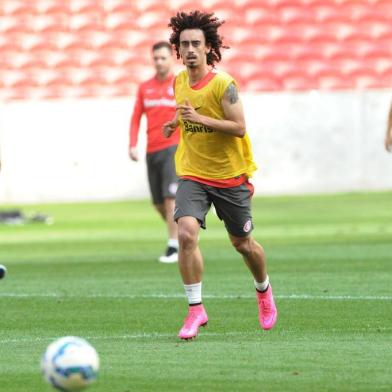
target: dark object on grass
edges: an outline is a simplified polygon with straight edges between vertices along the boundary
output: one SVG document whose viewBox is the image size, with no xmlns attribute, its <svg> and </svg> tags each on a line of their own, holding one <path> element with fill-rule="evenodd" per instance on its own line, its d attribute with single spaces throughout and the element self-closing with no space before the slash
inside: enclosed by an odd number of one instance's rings
<svg viewBox="0 0 392 392">
<path fill-rule="evenodd" d="M 4 278 L 6 274 L 7 270 L 5 266 L 4 265 L 0 265 L 0 279 Z"/>
<path fill-rule="evenodd" d="M 38 223 L 53 224 L 53 218 L 47 215 L 40 213 L 35 213 L 27 216 L 20 210 L 15 209 L 13 210 L 0 211 L 0 224 L 15 225 L 30 223 Z"/>
</svg>

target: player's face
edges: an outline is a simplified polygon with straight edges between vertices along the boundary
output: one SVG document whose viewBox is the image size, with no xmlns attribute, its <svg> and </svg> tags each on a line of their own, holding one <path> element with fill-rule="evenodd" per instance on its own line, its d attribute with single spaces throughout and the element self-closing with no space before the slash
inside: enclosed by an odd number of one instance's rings
<svg viewBox="0 0 392 392">
<path fill-rule="evenodd" d="M 153 51 L 153 59 L 154 65 L 156 72 L 159 76 L 165 76 L 171 72 L 172 64 L 173 66 L 173 57 L 169 49 L 165 47 L 161 48 Z"/>
<path fill-rule="evenodd" d="M 180 55 L 183 60 L 184 64 L 189 68 L 195 68 L 207 64 L 207 55 L 210 51 L 210 47 L 206 44 L 204 34 L 202 30 L 198 29 L 190 29 L 184 30 L 180 33 L 180 44 L 179 49 Z"/>
</svg>

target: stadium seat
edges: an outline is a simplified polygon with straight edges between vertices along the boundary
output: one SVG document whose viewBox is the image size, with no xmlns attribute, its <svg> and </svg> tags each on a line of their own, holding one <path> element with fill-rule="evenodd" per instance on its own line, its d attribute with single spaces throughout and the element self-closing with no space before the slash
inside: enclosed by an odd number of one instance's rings
<svg viewBox="0 0 392 392">
<path fill-rule="evenodd" d="M 43 57 L 36 57 L 34 56 L 29 59 L 16 67 L 22 71 L 31 72 L 37 69 L 43 69 L 48 68 L 48 64 Z"/>
<path fill-rule="evenodd" d="M 269 91 L 277 91 L 282 89 L 282 85 L 279 81 L 274 78 L 266 76 L 267 77 L 258 77 L 258 78 L 254 80 L 250 80 L 244 83 L 243 87 L 242 85 L 242 90 L 245 90 L 250 92 Z"/>
<path fill-rule="evenodd" d="M 367 48 L 363 50 L 362 54 L 365 59 L 381 58 L 392 59 L 392 39 L 390 45 L 383 45 L 385 44 L 377 45 L 370 45 L 366 47 Z"/>
<path fill-rule="evenodd" d="M 352 20 L 356 21 L 357 20 L 361 20 L 369 11 L 369 4 L 368 4 L 364 1 L 355 1 L 352 0 L 348 1 L 342 1 L 337 9 L 341 15 L 343 15 L 346 19 L 348 21 Z"/>
<path fill-rule="evenodd" d="M 315 81 L 315 88 L 323 90 L 347 90 L 353 88 L 353 83 L 343 76 L 339 75 L 334 72 L 326 72 L 319 75 Z"/>
<path fill-rule="evenodd" d="M 0 99 L 4 100 L 5 101 L 10 101 L 27 100 L 32 98 L 36 89 L 36 88 L 28 86 L 16 87 L 18 86 L 14 86 L 11 88 L 5 88 L 0 90 Z"/>
<path fill-rule="evenodd" d="M 245 8 L 244 14 L 238 16 L 243 19 L 243 23 L 250 26 L 261 24 L 266 25 L 275 25 L 279 23 L 279 16 L 277 10 L 269 8 L 265 8 L 261 6 L 251 7 Z"/>
<path fill-rule="evenodd" d="M 101 2 L 94 0 L 71 0 L 70 5 L 70 7 L 72 14 L 99 14 L 103 13 L 104 8 Z"/>
<path fill-rule="evenodd" d="M 255 55 L 258 60 L 267 61 L 288 61 L 295 56 L 296 50 L 296 45 L 286 43 L 282 44 L 277 43 L 276 45 L 266 46 L 261 45 L 256 51 L 255 49 Z"/>
<path fill-rule="evenodd" d="M 113 14 L 130 14 L 137 15 L 138 13 L 138 9 L 135 4 L 135 3 L 130 1 L 124 0 L 114 0 L 110 1 L 104 1 L 103 4 L 103 12 L 108 15 Z"/>
<path fill-rule="evenodd" d="M 26 1 L 22 2 L 14 1 L 14 7 L 10 7 L 9 10 L 9 15 L 20 18 L 21 17 L 29 17 L 32 15 L 36 14 L 37 10 L 33 2 Z"/>
<path fill-rule="evenodd" d="M 306 41 L 311 45 L 324 45 L 335 42 L 339 40 L 339 34 L 337 30 L 333 28 L 329 25 L 324 24 L 317 26 L 312 26 L 308 31 L 306 37 Z"/>
<path fill-rule="evenodd" d="M 282 85 L 285 90 L 292 91 L 300 91 L 313 89 L 318 87 L 317 86 L 315 82 L 312 78 L 306 76 L 301 72 L 297 71 L 299 72 L 294 72 L 290 74 L 286 74 L 281 80 Z"/>
<path fill-rule="evenodd" d="M 343 15 L 339 10 L 337 6 L 330 2 L 323 2 L 319 3 L 313 3 L 307 4 L 307 7 L 312 14 L 313 14 L 315 23 L 346 22 L 347 20 L 347 16 Z"/>
<path fill-rule="evenodd" d="M 4 37 L 6 36 L 0 36 L 0 56 L 6 56 L 6 54 L 4 53 L 11 52 L 17 52 L 21 50 L 19 43 L 17 41 L 6 38 Z"/>
<path fill-rule="evenodd" d="M 54 15 L 58 16 L 60 15 L 69 16 L 71 12 L 71 10 L 69 2 L 38 1 L 36 4 L 36 10 L 37 10 L 39 14 L 44 14 L 50 16 L 54 16 Z"/>
<path fill-rule="evenodd" d="M 55 61 L 54 59 L 55 63 L 52 67 L 60 72 L 64 73 L 74 69 L 79 69 L 82 65 L 81 61 L 79 56 L 72 56 L 68 54 L 67 56 L 58 58 Z M 49 56 L 48 59 L 49 61 Z"/>
<path fill-rule="evenodd" d="M 294 6 L 284 6 L 278 7 L 278 10 L 280 23 L 285 25 L 293 23 L 306 24 L 310 24 L 314 23 L 315 18 L 313 13 L 308 7 L 298 4 Z"/>
</svg>

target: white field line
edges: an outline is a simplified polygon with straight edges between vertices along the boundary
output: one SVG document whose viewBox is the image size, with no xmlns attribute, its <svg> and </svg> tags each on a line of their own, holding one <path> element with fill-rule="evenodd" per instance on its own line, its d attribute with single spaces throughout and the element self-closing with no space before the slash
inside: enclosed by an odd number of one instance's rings
<svg viewBox="0 0 392 392">
<path fill-rule="evenodd" d="M 148 294 L 144 295 L 122 294 L 73 294 L 51 293 L 24 293 L 0 292 L 0 298 L 71 298 L 89 298 L 93 299 L 97 298 L 118 299 L 172 299 L 185 298 L 184 294 Z M 323 295 L 301 294 L 292 294 L 286 295 L 275 295 L 274 297 L 278 299 L 297 300 L 324 300 L 328 301 L 345 300 L 349 301 L 362 300 L 387 301 L 392 301 L 392 296 L 348 295 Z M 228 299 L 254 299 L 255 295 L 226 295 L 204 294 L 202 298 L 222 300 Z"/>
<path fill-rule="evenodd" d="M 119 335 L 107 336 L 83 336 L 83 338 L 89 341 L 96 340 L 123 340 L 165 338 L 176 338 L 176 330 L 172 333 L 140 333 Z M 46 342 L 50 342 L 55 340 L 59 338 L 58 336 L 56 337 L 40 337 L 18 338 L 0 339 L 0 344 L 15 343 L 27 343 Z M 226 332 L 218 333 L 203 331 L 203 335 L 208 336 L 216 337 L 221 336 L 231 336 L 254 335 L 256 332 Z"/>
</svg>

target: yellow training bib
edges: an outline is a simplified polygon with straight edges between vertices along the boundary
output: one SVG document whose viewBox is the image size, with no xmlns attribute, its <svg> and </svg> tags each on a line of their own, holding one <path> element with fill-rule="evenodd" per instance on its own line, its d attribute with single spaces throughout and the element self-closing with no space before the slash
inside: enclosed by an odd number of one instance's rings
<svg viewBox="0 0 392 392">
<path fill-rule="evenodd" d="M 254 161 L 250 142 L 248 134 L 241 138 L 208 128 L 203 125 L 182 120 L 180 115 L 180 125 L 181 135 L 175 158 L 177 176 L 194 176 L 207 179 L 228 179 L 244 174 L 250 178 L 257 168 Z M 221 105 L 221 101 L 228 86 L 232 83 L 236 84 L 235 80 L 225 72 L 213 70 L 201 82 L 190 88 L 188 74 L 185 69 L 175 79 L 175 97 L 177 105 L 184 104 L 186 98 L 199 114 L 218 119 L 224 119 L 224 114 Z"/>
</svg>

